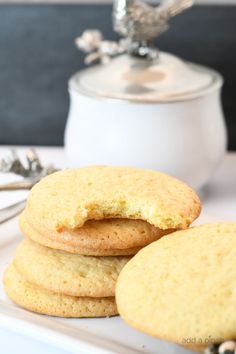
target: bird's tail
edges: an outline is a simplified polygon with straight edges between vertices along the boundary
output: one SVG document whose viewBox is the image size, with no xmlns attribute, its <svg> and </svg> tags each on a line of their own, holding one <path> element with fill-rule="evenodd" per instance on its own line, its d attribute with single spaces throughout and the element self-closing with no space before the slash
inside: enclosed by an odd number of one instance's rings
<svg viewBox="0 0 236 354">
<path fill-rule="evenodd" d="M 162 0 L 161 5 L 162 8 L 167 12 L 170 17 L 174 16 L 178 14 L 192 6 L 194 4 L 194 0 Z"/>
</svg>

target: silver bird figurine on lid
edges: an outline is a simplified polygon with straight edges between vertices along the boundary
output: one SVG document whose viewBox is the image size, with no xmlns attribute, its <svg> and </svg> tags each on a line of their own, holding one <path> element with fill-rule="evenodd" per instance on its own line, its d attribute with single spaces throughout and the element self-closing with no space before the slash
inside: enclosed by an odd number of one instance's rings
<svg viewBox="0 0 236 354">
<path fill-rule="evenodd" d="M 169 28 L 168 22 L 170 18 L 180 13 L 193 5 L 193 0 L 162 0 L 158 6 L 152 6 L 138 0 L 114 0 L 113 9 L 113 29 L 126 39 L 118 42 L 103 40 L 103 37 L 100 31 L 96 30 L 88 30 L 75 40 L 78 48 L 88 53 L 93 52 L 85 58 L 85 62 L 89 64 L 100 59 L 101 61 L 106 63 L 109 57 L 113 57 L 125 53 L 125 52 L 150 59 L 157 59 L 158 51 L 153 44 L 154 39 L 159 36 Z"/>
</svg>

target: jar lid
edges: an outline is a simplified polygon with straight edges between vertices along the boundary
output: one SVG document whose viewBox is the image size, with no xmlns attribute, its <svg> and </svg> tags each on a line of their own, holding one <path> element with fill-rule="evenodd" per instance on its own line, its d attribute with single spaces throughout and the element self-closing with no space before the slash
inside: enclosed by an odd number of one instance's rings
<svg viewBox="0 0 236 354">
<path fill-rule="evenodd" d="M 148 102 L 152 103 L 159 102 L 164 102 L 179 101 L 191 99 L 207 94 L 208 92 L 218 88 L 222 85 L 223 80 L 220 74 L 213 70 L 199 65 L 184 61 L 177 57 L 168 53 L 160 52 L 157 61 L 150 61 L 137 58 L 124 54 L 112 59 L 108 64 L 100 64 L 76 73 L 70 80 L 69 87 L 85 95 L 129 101 L 134 102 Z"/>
</svg>

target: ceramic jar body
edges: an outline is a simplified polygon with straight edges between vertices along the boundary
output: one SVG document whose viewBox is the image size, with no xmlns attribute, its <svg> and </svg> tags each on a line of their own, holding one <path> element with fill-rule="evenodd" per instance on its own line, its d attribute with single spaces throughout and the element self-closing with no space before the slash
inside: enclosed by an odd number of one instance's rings
<svg viewBox="0 0 236 354">
<path fill-rule="evenodd" d="M 204 185 L 209 179 L 222 159 L 226 148 L 226 133 L 223 114 L 220 102 L 220 88 L 217 89 L 197 98 L 174 102 L 152 103 L 127 102 L 120 100 L 98 98 L 85 95 L 74 89 L 70 89 L 70 107 L 65 136 L 65 148 L 70 166 L 82 166 L 94 164 L 134 166 L 162 171 L 185 181 L 193 187 L 198 189 Z"/>
</svg>

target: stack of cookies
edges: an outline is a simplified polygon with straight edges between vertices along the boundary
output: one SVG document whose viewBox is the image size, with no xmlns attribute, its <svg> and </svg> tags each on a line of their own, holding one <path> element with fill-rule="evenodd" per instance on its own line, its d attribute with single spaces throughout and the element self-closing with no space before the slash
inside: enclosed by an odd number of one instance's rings
<svg viewBox="0 0 236 354">
<path fill-rule="evenodd" d="M 14 260 L 5 273 L 4 280 L 6 292 L 14 302 L 29 310 L 50 315 L 66 317 L 90 317 L 109 316 L 117 314 L 115 298 L 115 284 L 121 270 L 134 254 L 147 245 L 176 230 L 187 228 L 200 213 L 200 202 L 196 194 L 185 184 L 169 176 L 158 172 L 132 168 L 101 166 L 93 166 L 84 168 L 64 170 L 53 174 L 40 181 L 30 192 L 26 207 L 20 218 L 21 229 L 26 238 L 18 247 Z"/>
</svg>

